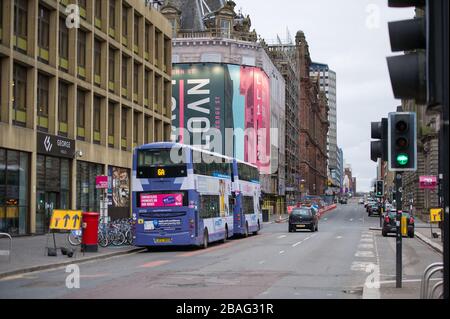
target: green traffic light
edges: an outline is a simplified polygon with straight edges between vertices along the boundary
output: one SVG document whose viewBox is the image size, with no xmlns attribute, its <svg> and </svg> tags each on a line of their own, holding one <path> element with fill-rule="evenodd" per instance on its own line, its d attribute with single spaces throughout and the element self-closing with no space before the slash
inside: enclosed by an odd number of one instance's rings
<svg viewBox="0 0 450 319">
<path fill-rule="evenodd" d="M 399 154 L 396 158 L 397 163 L 402 166 L 404 166 L 408 163 L 409 159 L 409 158 L 407 154 Z"/>
</svg>

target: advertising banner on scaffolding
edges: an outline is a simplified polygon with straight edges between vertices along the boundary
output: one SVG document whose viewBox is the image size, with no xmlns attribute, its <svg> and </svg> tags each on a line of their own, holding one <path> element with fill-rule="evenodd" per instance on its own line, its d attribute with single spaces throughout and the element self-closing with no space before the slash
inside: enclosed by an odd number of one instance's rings
<svg viewBox="0 0 450 319">
<path fill-rule="evenodd" d="M 178 142 L 191 145 L 236 158 L 257 165 L 261 173 L 271 174 L 270 155 L 271 149 L 270 136 L 270 84 L 268 76 L 259 68 L 255 67 L 216 63 L 193 63 L 191 64 L 174 64 L 173 69 L 172 127 L 173 139 Z"/>
</svg>

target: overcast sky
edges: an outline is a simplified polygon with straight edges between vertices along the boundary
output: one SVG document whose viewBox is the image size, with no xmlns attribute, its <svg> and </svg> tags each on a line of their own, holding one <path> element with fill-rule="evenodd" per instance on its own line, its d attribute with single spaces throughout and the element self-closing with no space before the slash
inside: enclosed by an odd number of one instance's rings
<svg viewBox="0 0 450 319">
<path fill-rule="evenodd" d="M 241 7 L 245 15 L 249 14 L 252 21 L 252 27 L 265 39 L 276 39 L 277 34 L 285 40 L 288 28 L 293 39 L 298 30 L 304 31 L 309 45 L 312 61 L 325 63 L 337 73 L 337 126 L 338 144 L 343 150 L 346 164 L 351 165 L 353 173 L 357 178 L 357 191 L 369 191 L 371 181 L 376 178 L 376 164 L 370 160 L 370 122 L 377 121 L 396 109 L 400 102 L 393 97 L 385 56 L 391 55 L 387 23 L 389 21 L 412 18 L 414 14 L 413 9 L 401 9 L 389 8 L 386 0 L 282 0 L 271 1 L 251 0 L 235 0 L 238 11 Z"/>
</svg>

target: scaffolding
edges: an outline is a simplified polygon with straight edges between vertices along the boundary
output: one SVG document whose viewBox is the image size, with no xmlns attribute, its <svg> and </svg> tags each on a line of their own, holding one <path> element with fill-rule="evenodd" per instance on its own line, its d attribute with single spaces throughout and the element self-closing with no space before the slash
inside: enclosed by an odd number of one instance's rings
<svg viewBox="0 0 450 319">
<path fill-rule="evenodd" d="M 299 69 L 296 61 L 297 47 L 293 44 L 288 31 L 287 41 L 283 42 L 278 35 L 276 43 L 266 45 L 265 48 L 269 56 L 284 78 L 286 83 L 286 89 L 285 94 L 286 102 L 286 124 L 285 128 L 286 164 L 285 176 L 286 180 L 286 202 L 292 201 L 296 202 L 300 200 L 300 186 L 301 182 L 300 175 L 300 157 L 299 138 L 300 134 L 299 107 L 299 96 L 300 80 Z"/>
</svg>

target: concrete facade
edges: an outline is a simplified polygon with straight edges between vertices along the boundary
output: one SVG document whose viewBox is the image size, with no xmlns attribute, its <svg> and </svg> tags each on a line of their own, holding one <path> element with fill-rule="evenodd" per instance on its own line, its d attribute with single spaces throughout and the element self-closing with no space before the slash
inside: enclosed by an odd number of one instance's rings
<svg viewBox="0 0 450 319">
<path fill-rule="evenodd" d="M 338 158 L 337 133 L 337 107 L 336 84 L 336 72 L 330 69 L 327 64 L 312 62 L 310 69 L 310 73 L 312 77 L 319 77 L 319 85 L 322 92 L 324 92 L 327 98 L 329 110 L 328 115 L 329 127 L 327 137 L 328 172 L 334 185 L 339 185 L 340 181 L 340 176 L 338 172 Z"/>
<path fill-rule="evenodd" d="M 0 31 L 0 72 L 1 76 L 0 149 L 7 159 L 16 157 L 16 151 L 22 151 L 29 164 L 24 203 L 26 210 L 22 217 L 26 225 L 21 233 L 36 233 L 36 215 L 47 196 L 40 198 L 40 169 L 36 166 L 44 160 L 49 175 L 52 171 L 47 163 L 55 163 L 62 168 L 68 166 L 68 173 L 60 171 L 61 183 L 68 183 L 67 201 L 60 200 L 62 193 L 51 191 L 57 200 L 49 206 L 56 208 L 77 209 L 81 205 L 79 201 L 80 191 L 91 203 L 85 207 L 98 210 L 99 194 L 91 195 L 92 185 L 79 184 L 80 167 L 89 167 L 93 173 L 107 174 L 112 166 L 127 170 L 130 183 L 133 147 L 148 142 L 170 140 L 171 60 L 171 25 L 160 13 L 138 0 L 98 1 L 90 0 L 79 2 L 80 16 L 79 28 L 66 23 L 66 6 L 78 3 L 73 0 L 28 0 L 1 1 L 3 15 Z M 66 156 L 64 160 L 40 153 L 38 144 L 40 133 L 58 140 L 58 144 L 68 143 L 75 152 Z M 13 206 L 14 198 L 3 198 L 7 204 L 0 202 L 0 219 L 18 218 Z M 122 212 L 129 217 L 131 204 L 129 199 Z M 14 28 L 15 23 L 26 26 L 16 32 Z M 10 186 L 3 184 L 4 188 L 8 197 Z"/>
</svg>

